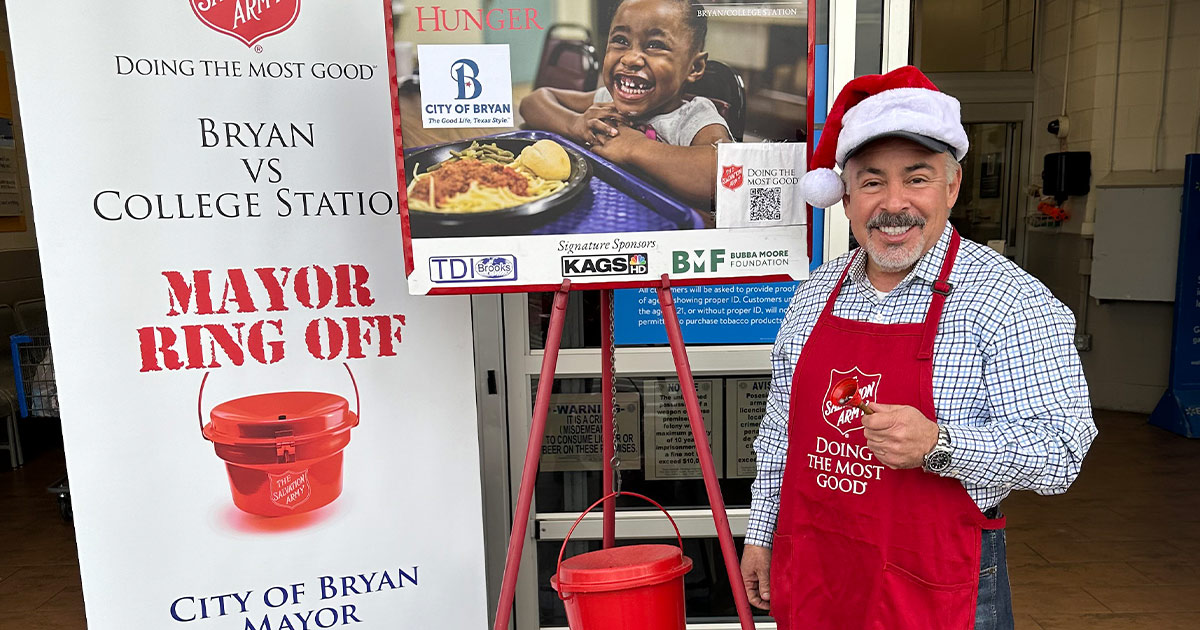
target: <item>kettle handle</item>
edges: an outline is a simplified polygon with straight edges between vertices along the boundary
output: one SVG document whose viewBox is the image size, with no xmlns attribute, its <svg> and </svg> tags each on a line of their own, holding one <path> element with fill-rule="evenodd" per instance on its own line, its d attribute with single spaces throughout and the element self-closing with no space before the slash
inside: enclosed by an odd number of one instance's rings
<svg viewBox="0 0 1200 630">
<path fill-rule="evenodd" d="M 676 523 L 669 513 L 662 505 L 646 496 L 636 493 L 624 491 L 617 491 L 609 494 L 596 501 L 579 516 L 570 529 L 561 546 L 556 568 L 555 577 L 560 587 L 559 594 L 561 598 L 565 598 L 561 589 L 561 566 L 567 544 L 576 528 L 591 511 L 605 501 L 622 496 L 629 496 L 642 499 L 650 503 L 663 512 L 675 530 L 678 543 L 682 553 L 683 547 L 681 533 Z"/>
<path fill-rule="evenodd" d="M 199 426 L 203 437 L 204 424 L 203 409 L 203 394 L 205 385 L 211 372 L 205 372 L 200 385 L 199 390 L 197 408 L 197 414 Z M 361 407 L 360 394 L 356 380 L 348 364 L 343 362 L 351 382 L 355 395 L 355 415 L 361 422 Z"/>
</svg>

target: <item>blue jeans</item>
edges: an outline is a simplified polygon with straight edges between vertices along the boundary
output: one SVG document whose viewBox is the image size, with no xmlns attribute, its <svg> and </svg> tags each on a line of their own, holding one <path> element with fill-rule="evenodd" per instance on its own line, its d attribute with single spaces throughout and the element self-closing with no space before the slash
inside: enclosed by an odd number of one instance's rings
<svg viewBox="0 0 1200 630">
<path fill-rule="evenodd" d="M 982 532 L 982 547 L 980 579 L 975 626 L 975 630 L 1014 630 L 1014 620 L 1011 594 L 1006 557 L 1006 546 L 1005 531 L 1001 530 L 986 530 Z"/>
</svg>

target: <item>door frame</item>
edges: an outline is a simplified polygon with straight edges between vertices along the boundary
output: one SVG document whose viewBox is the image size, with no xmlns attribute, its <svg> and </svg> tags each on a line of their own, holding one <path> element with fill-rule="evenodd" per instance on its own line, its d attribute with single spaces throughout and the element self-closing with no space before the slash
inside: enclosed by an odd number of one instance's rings
<svg viewBox="0 0 1200 630">
<path fill-rule="evenodd" d="M 529 308 L 527 294 L 473 297 L 477 384 L 480 388 L 480 432 L 484 495 L 485 540 L 487 545 L 489 613 L 494 616 L 511 524 L 531 421 L 532 379 L 540 373 L 543 351 L 530 349 Z M 515 630 L 539 629 L 536 543 L 540 540 L 560 540 L 576 514 L 530 512 L 514 607 Z M 696 377 L 717 373 L 723 376 L 771 374 L 770 344 L 689 347 L 689 360 Z M 829 94 L 836 94 L 853 76 L 858 0 L 830 0 Z M 907 64 L 911 17 L 909 0 L 883 0 L 883 66 L 885 71 Z M 616 354 L 616 371 L 623 376 L 673 376 L 676 370 L 669 347 L 619 348 Z M 598 377 L 601 364 L 599 349 L 561 349 L 556 372 L 558 377 Z M 666 520 L 637 513 L 617 513 L 618 534 L 625 539 L 661 537 Z M 842 253 L 848 248 L 849 229 L 840 205 L 826 211 L 825 261 Z M 688 538 L 716 537 L 710 509 L 673 511 Z M 582 539 L 599 537 L 600 514 L 587 517 L 574 537 Z M 734 536 L 744 536 L 749 509 L 728 510 Z M 689 624 L 703 630 L 736 630 L 740 625 L 727 623 Z M 489 372 L 500 390 L 495 394 L 488 393 Z M 776 627 L 774 623 L 758 623 L 763 630 Z"/>
</svg>

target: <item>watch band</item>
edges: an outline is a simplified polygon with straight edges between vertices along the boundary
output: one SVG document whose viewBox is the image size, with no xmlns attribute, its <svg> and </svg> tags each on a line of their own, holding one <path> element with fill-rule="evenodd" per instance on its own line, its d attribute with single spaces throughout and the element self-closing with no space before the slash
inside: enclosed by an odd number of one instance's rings
<svg viewBox="0 0 1200 630">
<path fill-rule="evenodd" d="M 940 473 L 948 469 L 951 462 L 952 447 L 948 428 L 943 425 L 939 424 L 938 429 L 938 437 L 937 442 L 933 448 L 924 456 L 922 468 L 928 472 Z"/>
</svg>

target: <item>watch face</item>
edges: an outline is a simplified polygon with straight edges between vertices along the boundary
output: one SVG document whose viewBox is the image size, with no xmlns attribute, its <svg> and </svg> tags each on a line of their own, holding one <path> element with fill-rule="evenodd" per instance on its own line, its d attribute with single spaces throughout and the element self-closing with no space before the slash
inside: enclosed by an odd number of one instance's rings
<svg viewBox="0 0 1200 630">
<path fill-rule="evenodd" d="M 950 453 L 946 451 L 939 451 L 932 452 L 929 456 L 927 467 L 928 469 L 934 472 L 940 472 L 948 468 L 950 464 Z"/>
</svg>

